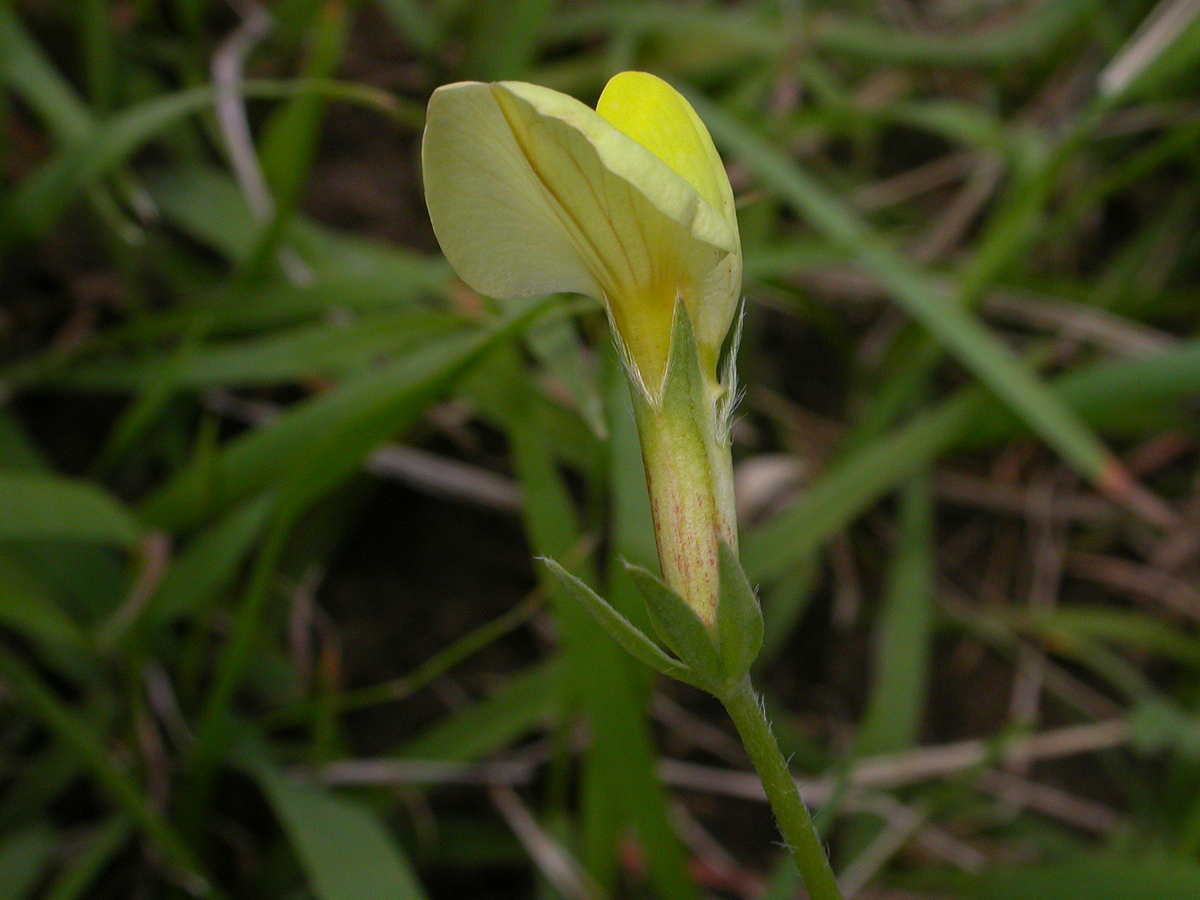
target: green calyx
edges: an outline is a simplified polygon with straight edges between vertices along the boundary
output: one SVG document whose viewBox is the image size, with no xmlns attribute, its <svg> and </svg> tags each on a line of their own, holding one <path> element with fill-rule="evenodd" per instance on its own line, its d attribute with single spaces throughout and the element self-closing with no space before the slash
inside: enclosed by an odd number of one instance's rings
<svg viewBox="0 0 1200 900">
<path fill-rule="evenodd" d="M 708 629 L 714 627 L 719 589 L 719 543 L 723 541 L 736 551 L 737 533 L 728 424 L 734 386 L 717 379 L 717 359 L 701 360 L 686 305 L 679 301 L 675 308 L 669 359 L 661 390 L 654 403 L 634 389 L 633 402 L 645 467 L 661 567 L 665 582 L 686 601 Z"/>
</svg>

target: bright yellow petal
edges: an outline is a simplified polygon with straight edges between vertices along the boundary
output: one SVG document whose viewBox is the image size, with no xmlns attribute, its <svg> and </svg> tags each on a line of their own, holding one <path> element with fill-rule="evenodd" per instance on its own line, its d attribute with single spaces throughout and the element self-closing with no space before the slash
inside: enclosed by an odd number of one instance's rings
<svg viewBox="0 0 1200 900">
<path fill-rule="evenodd" d="M 619 130 L 645 147 L 689 183 L 725 221 L 732 253 L 717 268 L 708 273 L 704 308 L 688 308 L 703 355 L 718 352 L 735 314 L 741 287 L 741 254 L 734 198 L 727 174 L 707 129 L 688 101 L 668 83 L 648 72 L 622 72 L 609 80 L 597 104 L 597 112 Z"/>
<path fill-rule="evenodd" d="M 632 71 L 618 74 L 608 82 L 597 104 L 597 112 L 619 130 L 648 149 L 692 185 L 713 208 L 721 212 L 732 211 L 733 201 L 732 192 L 723 165 L 706 128 L 686 99 L 668 83 L 649 73 Z"/>
</svg>

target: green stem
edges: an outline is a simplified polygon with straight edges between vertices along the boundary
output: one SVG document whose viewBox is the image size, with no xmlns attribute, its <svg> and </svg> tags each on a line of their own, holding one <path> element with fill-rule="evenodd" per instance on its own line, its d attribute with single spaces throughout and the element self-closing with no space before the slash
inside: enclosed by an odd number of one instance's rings
<svg viewBox="0 0 1200 900">
<path fill-rule="evenodd" d="M 842 896 L 827 856 L 770 727 L 762 707 L 748 676 L 721 699 L 733 721 L 755 768 L 758 772 L 779 828 L 794 857 L 811 900 L 841 900 Z"/>
</svg>

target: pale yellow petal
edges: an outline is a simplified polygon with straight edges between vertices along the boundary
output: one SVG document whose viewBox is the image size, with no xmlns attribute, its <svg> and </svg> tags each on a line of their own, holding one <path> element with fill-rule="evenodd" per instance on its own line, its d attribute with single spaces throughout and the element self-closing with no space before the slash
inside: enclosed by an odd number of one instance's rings
<svg viewBox="0 0 1200 900">
<path fill-rule="evenodd" d="M 556 292 L 574 292 L 601 298 L 603 294 L 526 159 L 496 101 L 490 85 L 470 82 L 447 85 L 435 91 L 429 103 L 422 155 L 426 200 L 433 228 L 447 260 L 469 286 L 486 295 L 506 299 Z"/>
</svg>

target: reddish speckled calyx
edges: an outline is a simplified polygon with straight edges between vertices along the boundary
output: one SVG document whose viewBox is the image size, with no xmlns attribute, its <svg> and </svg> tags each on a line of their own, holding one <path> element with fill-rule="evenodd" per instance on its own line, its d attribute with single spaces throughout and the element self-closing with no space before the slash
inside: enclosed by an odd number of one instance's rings
<svg viewBox="0 0 1200 900">
<path fill-rule="evenodd" d="M 633 389 L 633 401 L 645 467 L 663 580 L 690 606 L 705 625 L 715 633 L 720 585 L 720 543 L 722 539 L 735 554 L 738 547 L 728 426 L 732 383 L 722 383 L 717 373 L 719 360 L 698 348 L 685 302 L 676 300 L 667 368 L 659 392 L 652 398 Z M 733 382 L 731 366 L 727 380 Z"/>
<path fill-rule="evenodd" d="M 682 410 L 680 404 L 658 409 L 635 402 L 658 551 L 664 581 L 688 603 L 707 626 L 714 627 L 720 586 L 718 543 L 723 539 L 735 552 L 738 545 L 732 488 L 732 468 L 727 439 L 723 437 L 714 405 L 702 401 Z"/>
</svg>

